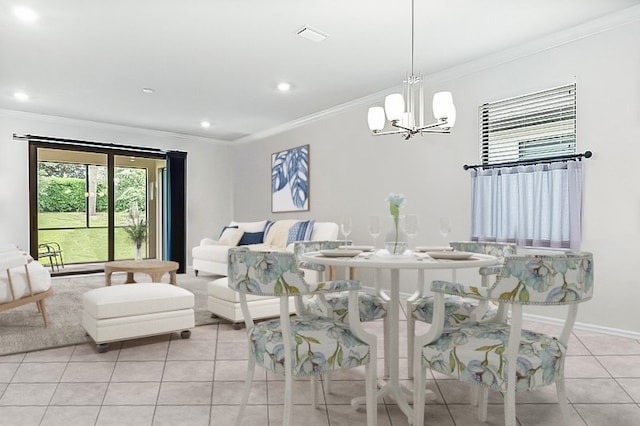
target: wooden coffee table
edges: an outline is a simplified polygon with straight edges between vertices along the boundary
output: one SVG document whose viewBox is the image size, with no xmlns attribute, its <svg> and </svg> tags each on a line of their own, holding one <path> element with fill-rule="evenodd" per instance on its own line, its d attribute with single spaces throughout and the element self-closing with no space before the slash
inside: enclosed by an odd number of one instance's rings
<svg viewBox="0 0 640 426">
<path fill-rule="evenodd" d="M 176 272 L 179 267 L 179 263 L 174 261 L 157 260 L 152 259 L 138 261 L 132 260 L 127 260 L 106 262 L 104 266 L 105 278 L 105 286 L 111 286 L 111 276 L 113 272 L 127 272 L 125 284 L 131 283 L 135 283 L 134 276 L 136 272 L 148 274 L 152 278 L 152 282 L 161 282 L 162 277 L 167 271 L 170 275 L 169 280 L 171 284 L 176 285 Z"/>
</svg>

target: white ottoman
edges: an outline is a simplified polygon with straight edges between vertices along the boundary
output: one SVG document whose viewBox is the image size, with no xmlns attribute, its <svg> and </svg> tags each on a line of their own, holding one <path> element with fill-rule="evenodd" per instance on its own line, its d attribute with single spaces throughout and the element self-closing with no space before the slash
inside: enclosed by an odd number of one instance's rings
<svg viewBox="0 0 640 426">
<path fill-rule="evenodd" d="M 171 284 L 159 283 L 139 283 L 106 287 L 90 290 L 83 295 L 83 306 L 82 325 L 88 334 L 96 342 L 99 352 L 107 352 L 109 342 L 181 331 L 181 338 L 187 338 L 191 335 L 189 329 L 195 327 L 194 302 L 194 295 L 189 291 Z"/>
</svg>

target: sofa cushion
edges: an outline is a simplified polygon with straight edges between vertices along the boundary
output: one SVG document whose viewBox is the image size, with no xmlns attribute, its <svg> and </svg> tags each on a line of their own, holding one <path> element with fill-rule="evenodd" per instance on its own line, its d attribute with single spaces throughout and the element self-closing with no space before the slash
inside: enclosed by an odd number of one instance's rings
<svg viewBox="0 0 640 426">
<path fill-rule="evenodd" d="M 242 246 L 243 245 L 260 244 L 263 242 L 264 238 L 264 232 L 244 232 L 244 233 L 238 244 L 238 245 Z"/>
<path fill-rule="evenodd" d="M 291 244 L 297 241 L 306 241 L 310 240 L 314 224 L 314 219 L 306 221 L 300 221 L 292 225 L 290 229 L 288 234 L 287 245 Z"/>
<path fill-rule="evenodd" d="M 268 233 L 265 235 L 264 244 L 276 248 L 284 249 L 287 245 L 289 230 L 294 224 L 298 222 L 297 220 L 279 220 L 274 222 L 269 229 Z"/>
<path fill-rule="evenodd" d="M 267 224 L 267 220 L 262 221 L 254 222 L 240 222 L 232 221 L 229 226 L 236 226 L 242 229 L 246 232 L 264 232 Z"/>
<path fill-rule="evenodd" d="M 242 237 L 244 233 L 244 229 L 236 228 L 227 227 L 223 232 L 218 241 L 218 245 L 237 246 Z"/>
<path fill-rule="evenodd" d="M 334 222 L 315 222 L 312 231 L 310 240 L 315 241 L 330 241 L 338 239 L 339 226 Z"/>
<path fill-rule="evenodd" d="M 0 270 L 0 304 L 8 302 L 26 297 L 31 295 L 32 290 L 34 295 L 48 290 L 51 286 L 51 277 L 49 272 L 43 265 L 36 261 L 29 262 L 21 252 L 14 247 L 13 251 L 6 251 L 0 258 L 0 263 L 4 263 Z M 4 269 L 12 263 L 21 265 L 16 267 L 11 266 L 10 273 L 13 286 L 13 290 L 9 287 L 7 273 Z M 25 271 L 25 263 L 29 272 Z M 29 274 L 29 280 L 27 278 L 27 273 Z M 31 287 L 28 286 L 30 281 Z"/>
</svg>

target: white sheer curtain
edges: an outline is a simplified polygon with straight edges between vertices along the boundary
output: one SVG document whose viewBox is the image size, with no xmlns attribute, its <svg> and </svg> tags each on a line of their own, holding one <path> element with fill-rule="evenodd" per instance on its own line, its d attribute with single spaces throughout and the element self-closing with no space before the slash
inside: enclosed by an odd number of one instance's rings
<svg viewBox="0 0 640 426">
<path fill-rule="evenodd" d="M 521 246 L 568 248 L 578 249 L 581 241 L 582 211 L 582 186 L 583 180 L 582 161 L 568 161 L 533 165 L 497 168 L 482 170 L 472 170 L 472 239 L 480 241 L 495 241 L 514 242 Z"/>
</svg>

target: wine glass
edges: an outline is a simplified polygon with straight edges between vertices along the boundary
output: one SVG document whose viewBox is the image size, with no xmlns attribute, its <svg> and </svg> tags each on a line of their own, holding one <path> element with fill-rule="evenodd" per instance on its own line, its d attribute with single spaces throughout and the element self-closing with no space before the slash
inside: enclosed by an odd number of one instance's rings
<svg viewBox="0 0 640 426">
<path fill-rule="evenodd" d="M 378 237 L 381 233 L 381 220 L 379 216 L 369 216 L 369 222 L 368 231 L 373 240 L 374 247 L 374 249 L 376 245 L 376 241 Z"/>
<path fill-rule="evenodd" d="M 442 236 L 445 241 L 446 244 L 447 242 L 447 236 L 450 234 L 451 230 L 451 222 L 449 218 L 445 217 L 441 217 L 440 220 L 440 227 L 439 231 L 441 236 Z"/>
<path fill-rule="evenodd" d="M 417 215 L 413 214 L 409 214 L 405 216 L 404 223 L 404 229 L 406 233 L 409 238 L 409 248 L 411 251 L 413 246 L 412 244 L 413 238 L 418 234 L 419 228 L 419 220 Z"/>
<path fill-rule="evenodd" d="M 340 230 L 344 237 L 344 244 L 346 247 L 347 243 L 347 238 L 350 234 L 352 230 L 352 225 L 351 218 L 349 217 L 343 217 L 341 221 Z"/>
</svg>

